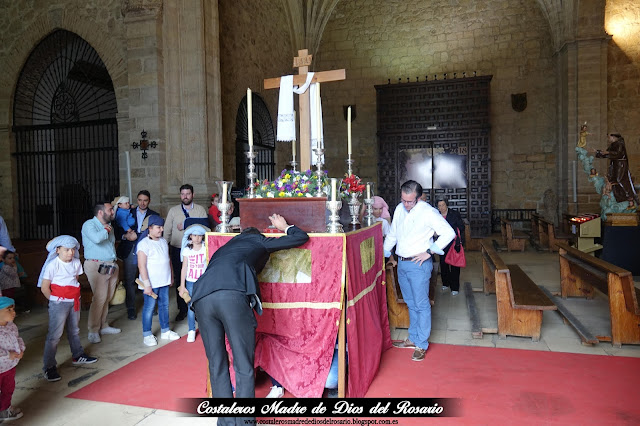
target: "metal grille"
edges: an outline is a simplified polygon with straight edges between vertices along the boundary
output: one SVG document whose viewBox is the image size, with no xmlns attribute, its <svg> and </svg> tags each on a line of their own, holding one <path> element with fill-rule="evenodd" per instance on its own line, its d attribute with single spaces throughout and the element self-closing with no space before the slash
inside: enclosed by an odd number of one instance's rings
<svg viewBox="0 0 640 426">
<path fill-rule="evenodd" d="M 254 151 L 256 155 L 254 163 L 258 181 L 266 179 L 270 181 L 274 179 L 275 158 L 275 134 L 273 125 L 269 111 L 262 98 L 257 94 L 253 92 L 252 97 L 253 123 L 253 131 Z M 236 176 L 235 187 L 246 189 L 248 184 L 247 177 L 249 162 L 245 153 L 249 151 L 248 138 L 247 103 L 246 95 L 240 103 L 237 114 L 236 125 Z"/>
<path fill-rule="evenodd" d="M 79 237 L 83 222 L 92 216 L 92 208 L 98 201 L 108 201 L 119 193 L 117 112 L 115 94 L 112 83 L 105 66 L 94 49 L 76 34 L 61 29 L 49 35 L 33 51 L 21 71 L 14 100 L 14 124 L 12 129 L 15 135 L 18 187 L 20 230 L 22 239 L 47 239 L 63 233 Z"/>
<path fill-rule="evenodd" d="M 378 161 L 379 192 L 391 207 L 399 203 L 401 179 L 406 177 L 404 169 L 411 151 L 421 151 L 424 158 L 429 157 L 433 159 L 430 172 L 433 180 L 430 188 L 424 188 L 427 193 L 427 202 L 432 203 L 439 195 L 449 199 L 452 207 L 459 211 L 463 218 L 469 219 L 473 236 L 488 236 L 491 232 L 490 128 L 489 121 L 489 87 L 491 76 L 449 80 L 375 86 L 377 93 L 377 123 L 379 148 Z M 457 155 L 465 160 L 460 166 L 465 183 L 438 184 L 438 168 L 436 161 L 438 154 Z"/>
</svg>

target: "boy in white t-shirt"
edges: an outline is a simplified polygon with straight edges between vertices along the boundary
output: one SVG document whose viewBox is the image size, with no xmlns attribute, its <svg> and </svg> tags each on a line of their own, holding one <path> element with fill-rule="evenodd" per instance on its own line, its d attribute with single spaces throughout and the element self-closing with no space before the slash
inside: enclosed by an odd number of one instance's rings
<svg viewBox="0 0 640 426">
<path fill-rule="evenodd" d="M 48 257 L 44 264 L 39 278 L 38 285 L 44 295 L 49 301 L 48 307 L 49 315 L 49 328 L 45 343 L 43 362 L 44 378 L 51 382 L 62 379 L 57 370 L 56 358 L 57 346 L 63 333 L 66 323 L 68 338 L 72 354 L 72 364 L 76 365 L 96 363 L 97 358 L 86 355 L 79 338 L 80 300 L 80 285 L 78 281 L 79 275 L 83 274 L 83 269 L 79 259 L 79 243 L 73 236 L 63 235 L 52 239 L 46 247 L 49 252 Z"/>
<path fill-rule="evenodd" d="M 161 339 L 176 340 L 181 337 L 169 328 L 169 287 L 173 284 L 171 264 L 169 254 L 169 250 L 167 242 L 162 236 L 164 228 L 164 221 L 160 216 L 152 215 L 148 217 L 148 228 L 142 233 L 137 247 L 138 265 L 140 273 L 140 280 L 144 285 L 144 302 L 142 314 L 143 342 L 146 346 L 157 346 L 157 339 L 151 332 L 152 321 L 156 300 L 151 294 L 157 295 L 158 307 L 158 313 L 161 329 Z"/>
<path fill-rule="evenodd" d="M 197 280 L 205 270 L 207 263 L 206 249 L 203 243 L 204 237 L 208 229 L 201 225 L 192 225 L 185 229 L 182 242 L 181 255 L 182 264 L 181 281 L 179 289 L 179 293 L 181 297 L 192 294 L 194 285 Z M 196 335 L 195 318 L 195 314 L 191 308 L 191 301 L 188 305 L 187 315 L 189 331 L 187 337 L 187 343 L 195 342 Z"/>
</svg>

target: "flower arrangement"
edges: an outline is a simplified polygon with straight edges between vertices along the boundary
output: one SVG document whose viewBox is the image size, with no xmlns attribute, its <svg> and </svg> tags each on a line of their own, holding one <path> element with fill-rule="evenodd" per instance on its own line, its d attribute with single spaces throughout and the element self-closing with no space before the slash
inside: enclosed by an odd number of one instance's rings
<svg viewBox="0 0 640 426">
<path fill-rule="evenodd" d="M 348 197 L 352 194 L 357 194 L 359 195 L 363 193 L 365 189 L 365 186 L 357 175 L 351 174 L 352 175 L 345 174 L 345 177 L 342 181 L 340 192 L 343 197 Z"/>
<path fill-rule="evenodd" d="M 265 180 L 261 182 L 259 181 L 255 183 L 255 192 L 256 198 L 272 198 L 295 197 L 314 197 L 319 184 L 318 177 L 313 171 L 309 170 L 302 172 L 294 171 L 285 169 L 281 172 L 280 176 L 272 182 Z M 326 172 L 320 183 L 323 187 L 326 186 Z"/>
</svg>

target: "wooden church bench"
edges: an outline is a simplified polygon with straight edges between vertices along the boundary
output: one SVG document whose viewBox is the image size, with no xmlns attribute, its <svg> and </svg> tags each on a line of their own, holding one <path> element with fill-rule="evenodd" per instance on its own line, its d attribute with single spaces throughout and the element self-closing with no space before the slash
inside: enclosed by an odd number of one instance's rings
<svg viewBox="0 0 640 426">
<path fill-rule="evenodd" d="M 471 229 L 469 221 L 467 219 L 463 219 L 465 226 L 465 245 L 464 247 L 465 251 L 480 251 L 480 244 L 484 238 L 481 237 L 471 237 Z"/>
<path fill-rule="evenodd" d="M 514 230 L 511 221 L 505 218 L 501 218 L 501 229 L 504 241 L 507 247 L 507 250 L 510 251 L 515 250 L 524 251 L 526 242 L 530 238 L 524 231 Z"/>
<path fill-rule="evenodd" d="M 498 324 L 498 334 L 500 338 L 504 338 L 508 335 L 527 337 L 531 337 L 533 342 L 537 342 L 540 338 L 543 311 L 558 309 L 553 302 L 526 274 L 518 265 L 506 265 L 491 245 L 482 243 L 483 278 L 485 294 L 496 292 Z"/>
<path fill-rule="evenodd" d="M 551 252 L 557 252 L 558 250 L 557 244 L 561 242 L 567 242 L 572 239 L 572 235 L 563 233 L 555 229 L 553 222 L 550 222 L 545 219 L 541 218 L 539 220 L 541 225 L 540 229 L 542 234 L 544 227 L 545 233 L 545 239 L 547 244 L 548 245 L 544 246 L 542 240 L 543 239 L 542 235 L 540 236 L 541 240 L 541 246 L 548 247 Z"/>
<path fill-rule="evenodd" d="M 591 300 L 594 296 L 594 288 L 608 296 L 611 321 L 611 336 L 597 336 L 600 341 L 611 341 L 614 346 L 619 347 L 623 344 L 640 344 L 640 308 L 638 302 L 640 298 L 640 291 L 634 285 L 631 272 L 578 250 L 565 243 L 557 243 L 559 250 L 559 256 L 561 279 L 561 292 L 563 299 L 570 296 L 585 297 Z"/>
</svg>

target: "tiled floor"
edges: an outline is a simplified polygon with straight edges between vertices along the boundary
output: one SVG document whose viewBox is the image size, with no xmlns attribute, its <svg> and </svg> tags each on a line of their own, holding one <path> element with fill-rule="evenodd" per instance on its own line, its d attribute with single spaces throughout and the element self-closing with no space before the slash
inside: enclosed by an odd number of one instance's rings
<svg viewBox="0 0 640 426">
<path fill-rule="evenodd" d="M 160 341 L 159 347 L 149 348 L 142 344 L 140 316 L 136 322 L 127 320 L 124 304 L 111 308 L 109 316 L 112 325 L 123 329 L 120 335 L 104 336 L 101 344 L 89 344 L 86 339 L 86 325 L 87 313 L 83 311 L 81 319 L 81 338 L 87 352 L 100 358 L 98 363 L 80 367 L 71 366 L 69 347 L 65 337 L 60 341 L 57 357 L 62 380 L 51 384 L 42 378 L 42 349 L 47 330 L 47 312 L 44 308 L 34 309 L 31 313 L 18 315 L 16 322 L 27 345 L 27 352 L 18 367 L 16 390 L 13 397 L 13 405 L 23 408 L 24 418 L 12 423 L 18 425 L 145 425 L 183 425 L 213 424 L 213 420 L 184 417 L 166 411 L 65 398 L 66 395 L 167 343 Z M 450 292 L 442 292 L 438 284 L 433 316 L 431 342 L 451 344 L 619 356 L 640 357 L 640 346 L 626 345 L 615 349 L 610 343 L 600 343 L 590 347 L 582 345 L 578 336 L 569 325 L 565 325 L 557 312 L 549 311 L 544 313 L 541 340 L 534 343 L 528 338 L 508 337 L 502 341 L 496 334 L 485 334 L 483 339 L 473 339 L 463 288 L 455 298 Z M 537 283 L 545 286 L 552 292 L 560 291 L 557 254 L 538 253 L 529 248 L 525 253 L 500 253 L 506 263 L 517 263 Z M 605 334 L 609 326 L 607 300 L 603 296 L 591 301 L 571 300 L 567 302 L 571 309 L 598 334 Z M 481 292 L 473 292 L 483 327 L 497 328 L 495 295 L 486 296 Z M 461 282 L 469 281 L 475 289 L 482 289 L 482 273 L 479 252 L 468 252 L 468 265 L 461 274 Z M 392 330 L 392 339 L 404 339 L 407 335 L 407 329 Z M 173 327 L 183 337 L 187 331 L 186 320 Z M 175 301 L 171 306 L 171 320 L 175 315 Z M 179 368 L 174 372 L 160 372 L 157 374 L 179 374 Z M 428 352 L 425 363 L 429 363 Z M 154 327 L 159 327 L 155 319 Z"/>
</svg>

